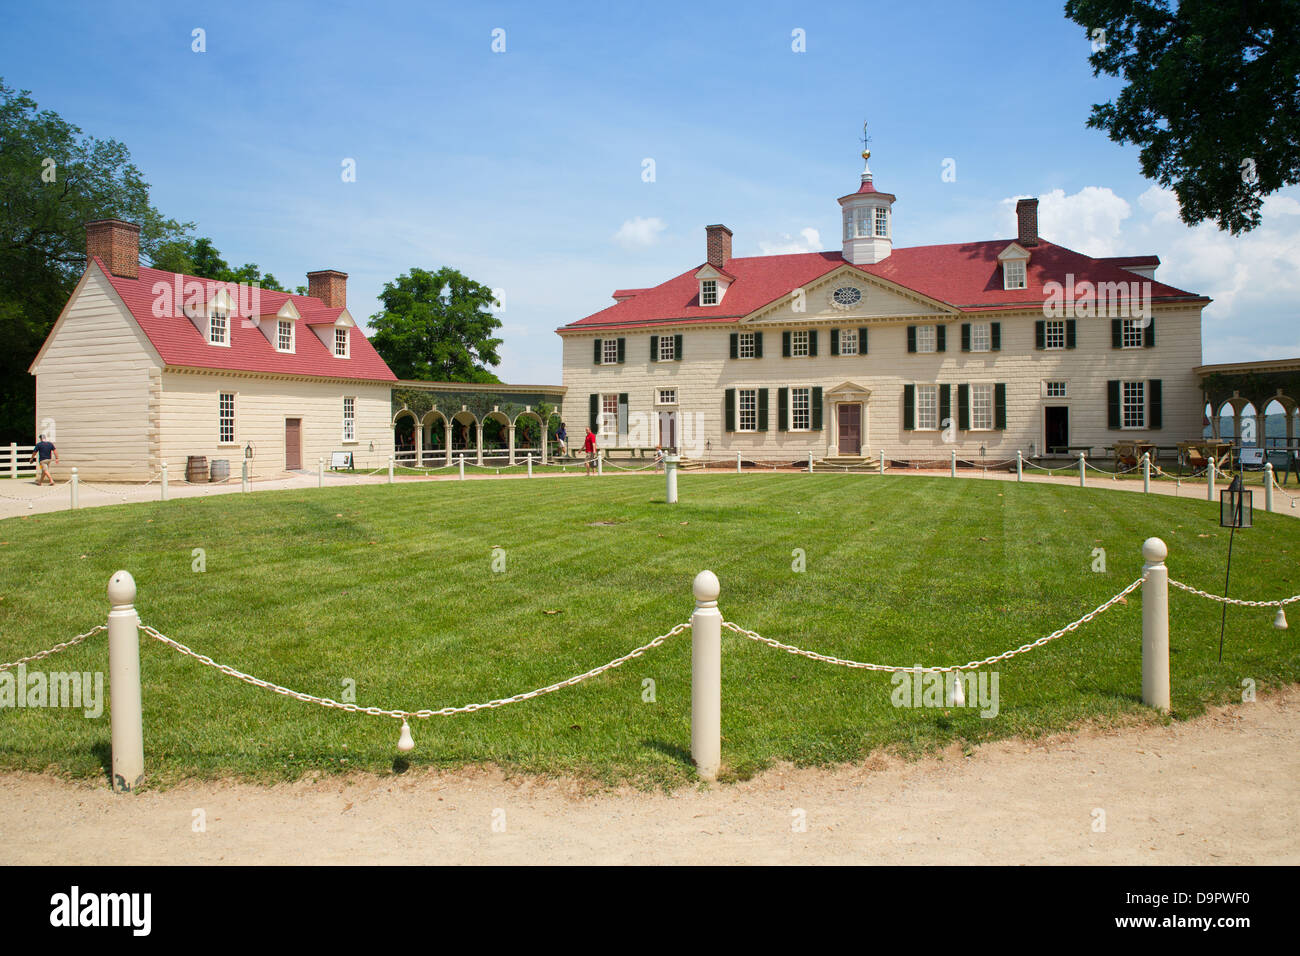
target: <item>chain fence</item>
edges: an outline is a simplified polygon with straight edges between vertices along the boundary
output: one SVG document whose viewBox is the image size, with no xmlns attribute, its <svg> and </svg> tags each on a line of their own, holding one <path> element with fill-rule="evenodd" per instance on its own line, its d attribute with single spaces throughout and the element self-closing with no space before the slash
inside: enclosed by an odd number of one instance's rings
<svg viewBox="0 0 1300 956">
<path fill-rule="evenodd" d="M 1255 601 L 1231 598 L 1207 592 L 1171 578 L 1169 584 L 1174 587 L 1185 592 L 1207 599 L 1224 604 L 1247 607 L 1267 608 L 1271 607 L 1282 608 L 1289 604 L 1300 601 L 1300 594 L 1277 600 Z"/>
</svg>

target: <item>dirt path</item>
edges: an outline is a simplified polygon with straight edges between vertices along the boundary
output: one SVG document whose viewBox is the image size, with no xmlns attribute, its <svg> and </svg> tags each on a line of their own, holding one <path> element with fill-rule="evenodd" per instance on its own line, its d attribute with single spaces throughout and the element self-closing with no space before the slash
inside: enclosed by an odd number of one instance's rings
<svg viewBox="0 0 1300 956">
<path fill-rule="evenodd" d="M 570 782 L 506 779 L 495 771 L 473 770 L 263 787 L 246 784 L 196 784 L 130 796 L 113 795 L 100 784 L 73 784 L 37 775 L 0 776 L 0 864 L 222 863 L 406 864 L 545 863 L 1064 863 L 1209 864 L 1300 863 L 1300 686 L 1258 702 L 1219 709 L 1195 721 L 1166 726 L 992 744 L 965 758 L 956 750 L 917 763 L 877 757 L 864 766 L 825 771 L 779 767 L 745 783 L 664 795 L 627 792 L 584 795 Z M 193 832 L 194 810 L 206 814 L 206 833 Z M 1096 809 L 1105 812 L 1105 832 L 1093 832 Z M 800 810 L 807 830 L 795 832 Z"/>
</svg>

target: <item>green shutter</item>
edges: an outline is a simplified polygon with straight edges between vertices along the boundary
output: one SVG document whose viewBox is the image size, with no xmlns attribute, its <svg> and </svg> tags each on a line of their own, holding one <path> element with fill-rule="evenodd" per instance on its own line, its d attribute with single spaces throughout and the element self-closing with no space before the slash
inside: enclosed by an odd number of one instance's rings
<svg viewBox="0 0 1300 956">
<path fill-rule="evenodd" d="M 650 361 L 653 363 L 659 361 L 659 337 L 656 335 L 650 335 Z"/>
<path fill-rule="evenodd" d="M 839 328 L 833 328 L 830 333 L 830 352 L 831 356 L 838 356 L 840 352 Z"/>
<path fill-rule="evenodd" d="M 910 384 L 906 384 L 903 390 L 903 426 L 904 430 L 914 430 L 915 426 L 915 386 Z"/>
<path fill-rule="evenodd" d="M 1153 317 L 1147 317 L 1147 325 L 1144 332 L 1144 347 L 1151 348 L 1155 346 L 1155 326 Z"/>
<path fill-rule="evenodd" d="M 1035 348 L 1038 350 L 1044 350 L 1046 347 L 1045 320 L 1037 320 L 1035 323 Z"/>
<path fill-rule="evenodd" d="M 589 413 L 589 428 L 594 432 L 598 432 L 598 419 L 600 408 L 600 399 L 598 394 L 590 394 Z"/>
<path fill-rule="evenodd" d="M 961 323 L 961 341 L 960 350 L 963 352 L 970 352 L 971 328 L 971 323 Z"/>
<path fill-rule="evenodd" d="M 736 404 L 736 390 L 733 388 L 725 390 L 725 416 L 724 423 L 725 431 L 730 432 L 735 431 L 734 427 Z"/>
<path fill-rule="evenodd" d="M 768 431 L 769 403 L 769 389 L 763 388 L 758 390 L 757 397 L 757 431 L 764 432 Z"/>
<path fill-rule="evenodd" d="M 1109 429 L 1119 429 L 1121 425 L 1121 406 L 1120 401 L 1121 385 L 1119 380 L 1108 380 L 1107 385 L 1107 412 Z"/>
<path fill-rule="evenodd" d="M 729 337 L 730 347 L 730 358 L 734 360 L 738 358 L 738 343 L 739 333 L 731 333 Z"/>
<path fill-rule="evenodd" d="M 1162 429 L 1162 380 L 1149 380 L 1147 384 L 1148 396 L 1148 428 L 1153 429 Z"/>
<path fill-rule="evenodd" d="M 784 431 L 788 430 L 789 419 L 788 414 L 789 392 L 788 388 L 783 387 L 778 389 L 778 431 Z"/>
<path fill-rule="evenodd" d="M 907 328 L 907 353 L 916 353 L 916 327 L 910 324 Z"/>
<path fill-rule="evenodd" d="M 1123 347 L 1122 324 L 1122 319 L 1111 319 L 1112 348 L 1119 349 Z"/>
<path fill-rule="evenodd" d="M 962 431 L 969 431 L 970 427 L 970 416 L 969 412 L 970 404 L 970 385 L 962 383 L 958 385 L 958 396 L 957 400 L 958 408 L 958 429 Z"/>
<path fill-rule="evenodd" d="M 809 357 L 814 357 L 818 355 L 818 334 L 817 330 L 810 330 L 808 333 Z"/>
<path fill-rule="evenodd" d="M 681 361 L 683 357 L 683 337 L 680 333 L 679 334 L 674 335 L 674 351 L 675 361 Z"/>
<path fill-rule="evenodd" d="M 762 345 L 763 341 L 763 332 L 754 332 L 754 352 L 755 358 L 763 358 L 763 349 Z"/>
<path fill-rule="evenodd" d="M 1066 349 L 1075 349 L 1077 342 L 1077 320 L 1073 319 L 1067 319 L 1065 328 L 1066 336 Z"/>
<path fill-rule="evenodd" d="M 820 431 L 823 427 L 823 391 L 822 387 L 813 387 L 811 390 L 811 427 L 813 431 Z"/>
<path fill-rule="evenodd" d="M 859 335 L 859 354 L 868 354 L 868 330 L 865 326 L 858 329 Z"/>
<path fill-rule="evenodd" d="M 995 429 L 1002 430 L 1006 429 L 1006 383 L 997 383 L 994 387 L 995 420 L 994 425 Z"/>
<path fill-rule="evenodd" d="M 782 331 L 782 357 L 790 357 L 791 353 L 791 335 L 790 331 Z"/>
<path fill-rule="evenodd" d="M 621 337 L 617 339 L 617 361 L 619 364 L 623 364 L 625 360 L 625 339 Z"/>
<path fill-rule="evenodd" d="M 990 325 L 990 347 L 991 351 L 1000 351 L 1001 343 L 1000 322 L 992 322 Z"/>
<path fill-rule="evenodd" d="M 940 384 L 938 388 L 938 412 L 939 426 L 942 430 L 947 427 L 947 423 L 951 418 L 951 394 L 950 385 L 946 384 Z"/>
<path fill-rule="evenodd" d="M 936 352 L 945 352 L 946 348 L 946 326 L 942 325 L 936 325 Z"/>
<path fill-rule="evenodd" d="M 594 364 L 602 364 L 602 340 L 598 338 L 594 340 Z"/>
</svg>

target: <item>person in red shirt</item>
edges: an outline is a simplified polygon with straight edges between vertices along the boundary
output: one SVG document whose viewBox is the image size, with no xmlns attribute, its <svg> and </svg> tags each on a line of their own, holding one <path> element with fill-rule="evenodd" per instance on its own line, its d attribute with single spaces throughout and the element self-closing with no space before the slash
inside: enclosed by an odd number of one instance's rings
<svg viewBox="0 0 1300 956">
<path fill-rule="evenodd" d="M 586 465 L 586 474 L 590 476 L 597 460 L 597 444 L 595 435 L 590 427 L 587 428 L 583 448 L 584 452 L 587 456 Z"/>
</svg>

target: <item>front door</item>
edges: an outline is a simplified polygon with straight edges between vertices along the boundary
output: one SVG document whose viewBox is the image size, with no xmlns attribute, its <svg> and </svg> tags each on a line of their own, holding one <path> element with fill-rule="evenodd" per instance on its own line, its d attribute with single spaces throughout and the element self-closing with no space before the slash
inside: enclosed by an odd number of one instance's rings
<svg viewBox="0 0 1300 956">
<path fill-rule="evenodd" d="M 848 456 L 857 456 L 861 454 L 861 405 L 857 403 L 838 404 L 838 454 Z"/>
<path fill-rule="evenodd" d="M 1047 406 L 1045 410 L 1045 441 L 1048 454 L 1064 454 L 1068 453 L 1069 437 L 1069 408 L 1065 406 Z"/>
<path fill-rule="evenodd" d="M 675 449 L 677 445 L 677 412 L 659 412 L 659 424 L 658 445 L 665 449 Z"/>
<path fill-rule="evenodd" d="M 298 418 L 285 419 L 286 470 L 300 470 L 302 466 L 301 441 L 301 428 L 302 420 Z"/>
</svg>

